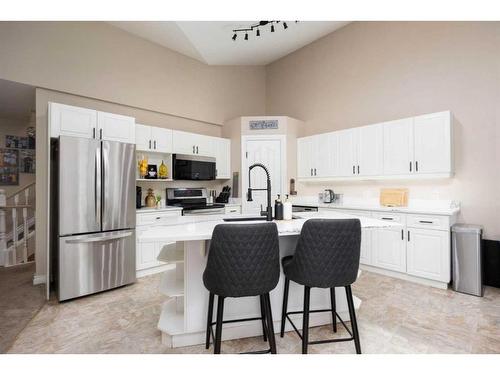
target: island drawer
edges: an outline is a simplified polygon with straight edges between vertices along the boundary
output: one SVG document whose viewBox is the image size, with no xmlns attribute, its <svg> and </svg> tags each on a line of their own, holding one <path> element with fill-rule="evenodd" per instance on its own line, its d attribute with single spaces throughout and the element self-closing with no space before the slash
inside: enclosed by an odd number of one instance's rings
<svg viewBox="0 0 500 375">
<path fill-rule="evenodd" d="M 388 213 L 378 212 L 376 212 L 371 215 L 375 219 L 393 222 L 396 222 L 404 225 L 406 222 L 406 218 L 404 214 Z"/>
</svg>

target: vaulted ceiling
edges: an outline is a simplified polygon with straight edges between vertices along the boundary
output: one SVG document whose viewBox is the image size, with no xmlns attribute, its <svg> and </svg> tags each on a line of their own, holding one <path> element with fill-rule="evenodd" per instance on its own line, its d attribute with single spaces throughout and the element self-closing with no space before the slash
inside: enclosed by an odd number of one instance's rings
<svg viewBox="0 0 500 375">
<path fill-rule="evenodd" d="M 249 27 L 259 21 L 184 21 L 180 22 L 168 21 L 122 21 L 109 23 L 126 31 L 200 61 L 210 65 L 266 65 L 342 27 L 348 23 L 339 21 L 287 21 L 288 28 L 285 30 L 282 23 L 275 24 L 275 32 L 270 32 L 270 24 L 260 28 L 260 36 L 257 37 L 255 31 L 248 34 L 248 40 L 244 40 L 244 33 L 239 34 L 236 40 L 232 40 L 233 29 Z"/>
</svg>

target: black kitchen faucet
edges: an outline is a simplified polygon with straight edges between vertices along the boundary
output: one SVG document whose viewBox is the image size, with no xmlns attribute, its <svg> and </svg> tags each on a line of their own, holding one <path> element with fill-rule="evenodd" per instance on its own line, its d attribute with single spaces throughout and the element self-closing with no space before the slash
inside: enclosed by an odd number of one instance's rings
<svg viewBox="0 0 500 375">
<path fill-rule="evenodd" d="M 266 221 L 273 221 L 272 213 L 271 192 L 271 184 L 270 175 L 268 170 L 263 164 L 259 163 L 255 163 L 249 167 L 249 176 L 248 180 L 249 182 L 249 186 L 247 196 L 247 201 L 253 201 L 252 196 L 252 191 L 262 191 L 267 190 L 267 206 L 266 211 L 260 211 L 261 216 L 266 216 Z M 256 167 L 260 167 L 265 171 L 267 179 L 267 189 L 259 188 L 260 189 L 251 188 L 251 170 Z"/>
</svg>

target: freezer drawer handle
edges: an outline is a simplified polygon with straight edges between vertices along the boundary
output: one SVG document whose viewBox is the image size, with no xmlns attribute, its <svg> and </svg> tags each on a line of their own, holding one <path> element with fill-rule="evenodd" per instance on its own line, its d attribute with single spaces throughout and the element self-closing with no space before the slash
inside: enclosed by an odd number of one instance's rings
<svg viewBox="0 0 500 375">
<path fill-rule="evenodd" d="M 130 231 L 128 232 L 127 232 L 111 236 L 103 236 L 93 237 L 82 239 L 67 240 L 66 243 L 71 244 L 83 243 L 102 242 L 114 240 L 129 237 L 134 233 Z"/>
</svg>

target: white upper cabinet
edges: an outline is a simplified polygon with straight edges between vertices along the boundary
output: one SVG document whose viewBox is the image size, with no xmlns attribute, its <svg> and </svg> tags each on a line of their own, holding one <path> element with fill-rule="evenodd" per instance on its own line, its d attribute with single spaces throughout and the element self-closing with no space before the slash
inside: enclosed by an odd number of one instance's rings
<svg viewBox="0 0 500 375">
<path fill-rule="evenodd" d="M 358 134 L 357 129 L 348 129 L 336 132 L 338 139 L 338 167 L 336 175 L 345 177 L 350 176 L 357 176 L 357 136 Z"/>
<path fill-rule="evenodd" d="M 63 135 L 93 139 L 99 139 L 129 143 L 135 143 L 135 119 L 132 117 L 98 111 L 90 109 L 54 103 L 49 103 L 49 119 L 50 123 L 51 137 L 57 137 Z"/>
<path fill-rule="evenodd" d="M 410 118 L 383 123 L 383 167 L 384 175 L 402 175 L 412 173 L 414 169 L 413 160 L 413 119 Z"/>
<path fill-rule="evenodd" d="M 452 137 L 451 128 L 451 116 L 450 112 L 442 112 L 415 117 L 413 125 L 414 139 L 414 155 L 415 167 L 414 172 L 420 174 L 449 173 L 452 168 L 452 158 L 451 141 Z"/>
<path fill-rule="evenodd" d="M 163 128 L 137 124 L 136 127 L 136 150 L 155 152 L 168 153 L 172 153 L 172 130 Z"/>
<path fill-rule="evenodd" d="M 63 135 L 87 138 L 93 138 L 96 136 L 97 126 L 97 111 L 89 109 L 54 103 L 49 103 L 49 116 L 51 137 L 59 137 L 59 135 Z"/>
<path fill-rule="evenodd" d="M 166 153 L 172 153 L 173 131 L 170 129 L 161 128 L 157 127 L 152 127 L 151 131 L 151 135 L 153 143 L 153 147 L 154 151 Z"/>
<path fill-rule="evenodd" d="M 213 139 L 214 137 L 205 136 L 197 134 L 186 132 L 173 130 L 173 152 L 175 153 L 191 155 L 210 156 L 215 156 L 215 152 Z"/>
<path fill-rule="evenodd" d="M 365 126 L 358 128 L 357 145 L 357 166 L 356 171 L 359 176 L 375 176 L 383 174 L 383 128 L 381 124 L 377 124 L 375 125 Z"/>
<path fill-rule="evenodd" d="M 216 153 L 216 179 L 231 179 L 231 166 L 230 161 L 231 151 L 230 147 L 232 142 L 228 139 L 222 138 L 214 138 L 215 147 Z"/>
<path fill-rule="evenodd" d="M 97 114 L 98 121 L 97 122 L 99 133 L 99 139 L 127 143 L 135 143 L 135 118 L 116 114 L 98 111 Z"/>
<path fill-rule="evenodd" d="M 333 175 L 334 164 L 337 160 L 336 137 L 330 134 L 321 134 L 323 135 L 318 135 L 300 138 L 297 141 L 297 159 L 298 177 L 313 178 L 328 177 Z"/>
<path fill-rule="evenodd" d="M 312 137 L 301 137 L 303 138 L 298 138 L 297 143 L 297 174 L 299 178 L 309 178 L 313 176 L 313 171 L 311 162 L 312 150 Z"/>
</svg>

